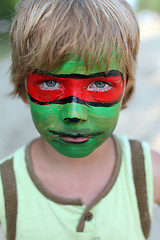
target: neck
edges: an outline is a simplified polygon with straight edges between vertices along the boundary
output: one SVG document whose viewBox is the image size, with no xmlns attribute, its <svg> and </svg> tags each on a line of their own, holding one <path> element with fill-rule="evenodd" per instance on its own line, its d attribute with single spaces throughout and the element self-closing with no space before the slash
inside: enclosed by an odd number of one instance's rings
<svg viewBox="0 0 160 240">
<path fill-rule="evenodd" d="M 56 168 L 62 170 L 60 171 L 76 172 L 76 170 L 79 172 L 84 170 L 84 168 L 86 172 L 90 169 L 94 168 L 102 162 L 106 161 L 106 159 L 112 159 L 111 155 L 113 154 L 114 148 L 114 144 L 112 139 L 111 137 L 99 147 L 92 153 L 88 156 L 81 158 L 73 158 L 67 157 L 62 155 L 58 152 L 43 139 L 41 138 L 34 142 L 32 146 L 33 151 L 31 150 L 32 159 L 34 165 L 39 165 L 43 166 L 43 168 L 47 170 L 47 168 L 51 170 Z M 39 156 L 37 158 L 37 152 Z M 38 163 L 37 161 L 36 159 L 38 159 Z"/>
<path fill-rule="evenodd" d="M 44 140 L 40 139 L 36 141 L 32 144 L 31 151 L 31 156 L 33 164 L 34 169 L 37 176 L 43 184 L 50 192 L 55 194 L 58 196 L 71 199 L 75 199 L 80 198 L 83 204 L 87 205 L 91 203 L 101 192 L 105 187 L 112 175 L 116 160 L 115 147 L 112 138 L 110 138 L 92 153 L 88 156 L 83 158 L 71 158 L 64 156 L 60 154 L 46 142 Z"/>
</svg>

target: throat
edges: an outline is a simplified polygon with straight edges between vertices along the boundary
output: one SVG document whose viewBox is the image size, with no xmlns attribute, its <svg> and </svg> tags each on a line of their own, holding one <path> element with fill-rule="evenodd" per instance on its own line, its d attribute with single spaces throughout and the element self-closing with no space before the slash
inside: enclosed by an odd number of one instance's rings
<svg viewBox="0 0 160 240">
<path fill-rule="evenodd" d="M 116 164 L 116 158 L 115 147 L 112 139 L 111 139 L 101 147 L 104 148 L 100 153 L 93 156 L 89 156 L 85 162 L 85 158 L 79 159 L 75 159 L 64 157 L 63 161 L 61 160 L 53 159 L 53 154 L 51 159 L 47 160 L 46 157 L 45 151 L 41 152 L 43 148 L 40 142 L 36 142 L 32 145 L 31 154 L 32 164 L 35 175 L 38 180 L 41 184 L 43 189 L 47 189 L 51 195 L 58 197 L 62 199 L 80 199 L 84 205 L 88 205 L 95 199 L 100 195 L 106 194 L 106 190 L 109 183 L 114 176 L 114 171 Z M 40 154 L 37 158 L 37 151 Z M 101 153 L 105 150 L 105 155 Z M 93 160 L 96 158 L 96 161 Z M 106 150 L 109 149 L 109 151 Z"/>
</svg>

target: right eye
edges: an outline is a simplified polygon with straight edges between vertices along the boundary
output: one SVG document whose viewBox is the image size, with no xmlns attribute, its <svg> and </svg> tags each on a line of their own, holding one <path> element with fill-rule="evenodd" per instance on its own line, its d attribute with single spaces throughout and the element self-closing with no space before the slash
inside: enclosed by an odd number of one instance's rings
<svg viewBox="0 0 160 240">
<path fill-rule="evenodd" d="M 56 90 L 62 86 L 56 81 L 52 80 L 48 80 L 43 82 L 39 85 L 42 90 Z"/>
</svg>

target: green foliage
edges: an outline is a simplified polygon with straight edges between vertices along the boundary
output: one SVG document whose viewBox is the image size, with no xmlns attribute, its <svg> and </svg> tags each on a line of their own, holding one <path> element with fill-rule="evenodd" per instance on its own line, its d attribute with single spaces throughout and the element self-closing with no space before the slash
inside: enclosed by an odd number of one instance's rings
<svg viewBox="0 0 160 240">
<path fill-rule="evenodd" d="M 5 40 L 5 41 L 0 40 L 0 61 L 1 59 L 2 58 L 4 57 L 10 53 L 10 45 L 9 41 Z"/>
<path fill-rule="evenodd" d="M 6 19 L 4 18 L 8 19 L 12 18 L 12 17 L 14 13 L 15 4 L 19 1 L 17 0 L 0 0 L 0 20 L 2 19 Z"/>
<path fill-rule="evenodd" d="M 158 12 L 160 12 L 160 0 L 138 0 L 138 8 L 139 10 L 146 9 L 152 10 Z"/>
</svg>

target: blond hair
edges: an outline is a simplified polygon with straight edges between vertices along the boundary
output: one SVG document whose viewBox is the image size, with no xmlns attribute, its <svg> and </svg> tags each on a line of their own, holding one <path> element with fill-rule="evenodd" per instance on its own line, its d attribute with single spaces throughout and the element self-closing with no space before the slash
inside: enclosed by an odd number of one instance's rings
<svg viewBox="0 0 160 240">
<path fill-rule="evenodd" d="M 45 71 L 50 71 L 59 67 L 72 56 L 83 59 L 86 65 L 86 69 L 94 66 L 98 66 L 103 57 L 106 62 L 106 71 L 108 70 L 110 62 L 116 57 L 118 60 L 119 66 L 125 74 L 127 79 L 127 84 L 123 102 L 123 107 L 132 95 L 134 88 L 137 52 L 139 44 L 139 28 L 134 14 L 128 3 L 124 0 L 36 0 L 22 0 L 18 7 L 17 13 L 13 22 L 10 35 L 12 50 L 12 72 L 11 76 L 14 87 L 13 95 L 18 95 L 22 97 L 25 92 L 25 80 L 28 74 L 34 70 L 39 69 L 43 66 Z"/>
</svg>

